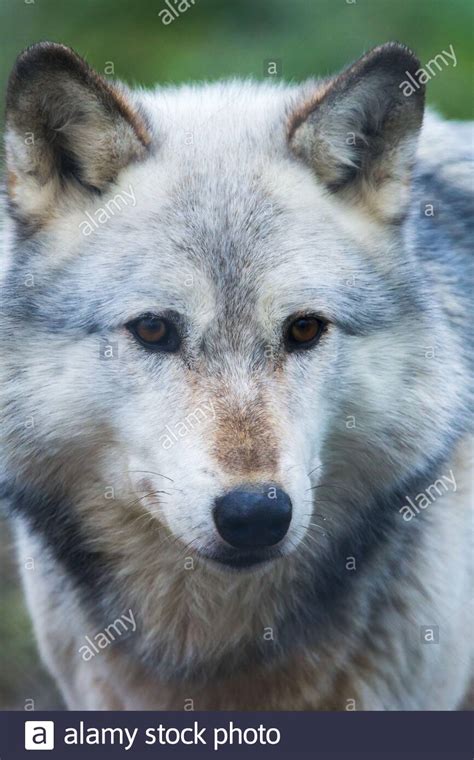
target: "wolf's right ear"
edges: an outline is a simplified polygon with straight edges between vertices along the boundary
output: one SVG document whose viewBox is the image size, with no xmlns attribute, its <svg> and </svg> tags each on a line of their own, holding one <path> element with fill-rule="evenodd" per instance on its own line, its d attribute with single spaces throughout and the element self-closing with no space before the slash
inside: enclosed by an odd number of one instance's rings
<svg viewBox="0 0 474 760">
<path fill-rule="evenodd" d="M 403 216 L 409 195 L 410 176 L 415 155 L 417 136 L 422 122 L 424 106 L 424 87 L 420 80 L 420 62 L 409 49 L 398 43 L 388 43 L 372 50 L 340 74 L 316 88 L 314 94 L 291 115 L 289 130 L 289 143 L 293 151 L 310 165 L 316 176 L 330 192 L 349 203 L 363 209 L 383 222 L 396 222 Z"/>
<path fill-rule="evenodd" d="M 18 57 L 9 79 L 6 104 L 6 146 L 8 177 L 8 191 L 14 214 L 29 226 L 35 227 L 52 214 L 61 197 L 71 188 L 88 192 L 101 192 L 115 179 L 119 171 L 131 162 L 143 158 L 146 154 L 150 139 L 143 119 L 127 102 L 123 93 L 95 72 L 71 49 L 63 45 L 45 42 L 30 47 Z"/>
</svg>

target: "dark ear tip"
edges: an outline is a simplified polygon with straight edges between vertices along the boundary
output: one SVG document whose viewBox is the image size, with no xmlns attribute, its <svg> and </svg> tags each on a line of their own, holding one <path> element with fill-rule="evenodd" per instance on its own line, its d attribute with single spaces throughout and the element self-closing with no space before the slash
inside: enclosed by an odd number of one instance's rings
<svg viewBox="0 0 474 760">
<path fill-rule="evenodd" d="M 399 61 L 407 61 L 411 62 L 417 66 L 421 65 L 417 56 L 413 50 L 406 45 L 397 41 L 390 41 L 374 48 L 372 52 L 374 53 L 378 53 L 384 56 L 388 59 L 392 59 L 394 62 Z"/>
<path fill-rule="evenodd" d="M 358 60 L 349 70 L 351 77 L 358 78 L 370 72 L 382 72 L 400 86 L 408 75 L 418 82 L 417 94 L 415 100 L 422 105 L 424 101 L 425 85 L 419 81 L 418 72 L 421 68 L 421 64 L 415 53 L 403 43 L 392 41 L 373 48 Z"/>
<path fill-rule="evenodd" d="M 71 48 L 63 44 L 50 41 L 41 41 L 30 46 L 23 50 L 17 57 L 14 68 L 22 71 L 29 68 L 50 66 L 54 67 L 58 67 L 59 65 L 84 63 L 83 59 Z"/>
<path fill-rule="evenodd" d="M 90 69 L 82 58 L 72 49 L 63 44 L 47 41 L 43 41 L 29 46 L 18 55 L 9 77 L 7 88 L 7 108 L 13 104 L 18 87 L 26 82 L 31 83 L 40 76 L 56 71 L 68 71 L 85 76 Z"/>
<path fill-rule="evenodd" d="M 403 73 L 407 71 L 412 74 L 416 72 L 421 67 L 421 63 L 416 55 L 410 48 L 403 44 L 395 41 L 391 41 L 376 47 L 372 49 L 361 58 L 361 63 L 374 64 L 387 70 L 391 70 L 395 73 Z"/>
</svg>

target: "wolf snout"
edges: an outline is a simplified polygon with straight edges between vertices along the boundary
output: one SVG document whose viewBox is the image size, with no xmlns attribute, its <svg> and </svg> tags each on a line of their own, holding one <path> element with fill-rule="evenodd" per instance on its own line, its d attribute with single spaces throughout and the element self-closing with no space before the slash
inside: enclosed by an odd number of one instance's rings
<svg viewBox="0 0 474 760">
<path fill-rule="evenodd" d="M 287 533 L 292 517 L 292 505 L 290 497 L 281 489 L 271 484 L 263 484 L 258 486 L 249 485 L 240 487 L 224 494 L 216 500 L 213 514 L 216 527 L 219 534 L 227 543 L 236 548 L 260 548 L 273 546 L 281 541 Z"/>
</svg>

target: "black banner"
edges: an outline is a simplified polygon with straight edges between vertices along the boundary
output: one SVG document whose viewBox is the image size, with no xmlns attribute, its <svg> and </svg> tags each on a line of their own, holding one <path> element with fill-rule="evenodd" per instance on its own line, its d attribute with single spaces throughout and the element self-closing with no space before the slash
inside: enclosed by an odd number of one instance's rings
<svg viewBox="0 0 474 760">
<path fill-rule="evenodd" d="M 163 758 L 255 758 L 288 758 L 301 757 L 316 760 L 450 760 L 473 760 L 473 713 L 462 712 L 374 713 L 324 713 L 142 712 L 2 712 L 0 716 L 0 760 L 31 760 L 31 752 L 37 750 L 49 752 L 45 757 L 60 760 L 91 758 L 115 760 L 127 757 L 140 759 Z"/>
</svg>

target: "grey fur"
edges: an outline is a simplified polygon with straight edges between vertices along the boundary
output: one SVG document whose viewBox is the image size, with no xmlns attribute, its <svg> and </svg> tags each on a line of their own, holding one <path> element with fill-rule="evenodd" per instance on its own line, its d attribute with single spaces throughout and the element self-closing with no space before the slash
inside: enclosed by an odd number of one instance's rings
<svg viewBox="0 0 474 760">
<path fill-rule="evenodd" d="M 410 101 L 397 90 L 406 68 L 418 65 L 412 53 L 394 44 L 374 50 L 336 79 L 293 86 L 236 82 L 131 92 L 116 86 L 126 102 L 126 137 L 116 138 L 127 160 L 93 188 L 80 177 L 95 175 L 94 157 L 75 143 L 77 169 L 59 177 L 63 161 L 49 166 L 49 185 L 19 162 L 19 125 L 27 126 L 32 101 L 17 113 L 22 91 L 14 76 L 8 118 L 9 169 L 13 174 L 0 303 L 2 468 L 19 537 L 20 558 L 30 544 L 42 561 L 39 572 L 24 579 L 43 654 L 71 706 L 182 708 L 183 694 L 195 694 L 195 709 L 345 709 L 348 698 L 358 700 L 357 709 L 456 709 L 469 691 L 471 647 L 466 638 L 469 564 L 468 536 L 471 332 L 469 328 L 472 230 L 467 166 L 472 157 L 466 125 L 447 124 L 432 113 L 426 117 L 416 149 L 423 97 Z M 213 500 L 237 482 L 278 482 L 292 495 L 293 525 L 279 557 L 256 571 L 229 574 L 210 559 L 219 548 L 211 517 Z M 63 633 L 71 649 L 92 626 L 104 631 L 126 609 L 133 613 L 138 629 L 92 663 L 68 664 L 54 644 L 53 620 L 70 614 L 76 624 Z M 124 325 L 146 312 L 175 318 L 183 339 L 180 355 L 148 353 L 132 339 Z M 282 331 L 291 314 L 314 313 L 330 324 L 312 351 L 287 354 Z M 403 503 L 451 471 L 460 487 L 439 499 L 409 528 L 399 514 Z M 331 142 L 334 111 L 359 126 L 356 160 L 340 153 L 341 140 Z M 83 223 L 129 186 L 137 200 L 89 231 Z M 156 443 L 164 429 L 200 417 L 169 453 Z M 29 53 L 35 63 L 62 78 L 72 74 L 58 66 L 54 46 Z M 443 627 L 443 641 L 436 653 L 420 644 L 419 627 L 432 623 Z M 146 147 L 128 154 L 132 126 L 147 129 Z M 367 124 L 367 78 L 380 110 L 375 123 Z M 192 575 L 180 566 L 187 551 L 197 564 Z M 75 54 L 65 54 L 76 78 L 83 69 Z M 110 91 L 96 79 L 87 99 Z M 103 344 L 117 347 L 111 361 L 103 360 Z M 330 163 L 321 147 L 321 129 L 332 151 Z M 357 560 L 357 573 L 347 572 L 347 557 Z M 58 585 L 52 610 L 49 598 L 54 576 Z M 451 582 L 462 587 L 453 607 Z M 421 213 L 434 200 L 435 217 Z M 271 646 L 261 631 L 275 631 Z M 213 420 L 195 410 L 213 409 Z M 113 500 L 103 495 L 114 485 Z"/>
</svg>

